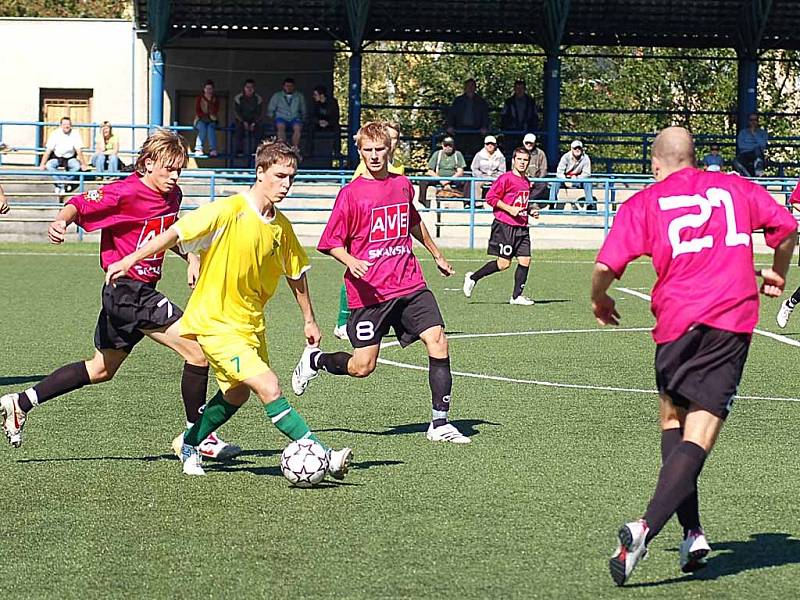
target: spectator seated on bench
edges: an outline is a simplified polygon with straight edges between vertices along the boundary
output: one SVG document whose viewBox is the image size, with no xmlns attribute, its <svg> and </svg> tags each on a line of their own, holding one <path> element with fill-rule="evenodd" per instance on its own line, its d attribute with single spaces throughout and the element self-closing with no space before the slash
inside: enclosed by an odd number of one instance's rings
<svg viewBox="0 0 800 600">
<path fill-rule="evenodd" d="M 55 172 L 61 170 L 75 172 L 88 170 L 88 166 L 81 149 L 83 143 L 79 134 L 73 130 L 70 117 L 62 117 L 59 128 L 49 135 L 44 153 L 41 160 L 40 169 Z M 72 177 L 65 175 L 54 175 L 56 194 L 62 195 L 75 189 L 77 185 Z"/>
<path fill-rule="evenodd" d="M 92 160 L 96 173 L 111 172 L 118 172 L 120 168 L 119 151 L 119 139 L 113 134 L 112 127 L 109 121 L 104 121 L 100 129 L 96 144 L 97 151 Z"/>
<path fill-rule="evenodd" d="M 557 197 L 559 187 L 572 187 L 577 188 L 582 187 L 584 191 L 584 203 L 587 211 L 597 211 L 597 201 L 593 195 L 591 182 L 582 182 L 577 180 L 591 178 L 591 160 L 584 150 L 581 140 L 574 140 L 571 144 L 571 149 L 561 157 L 556 171 L 558 179 L 575 180 L 567 183 L 556 184 L 551 187 L 550 194 L 550 203 L 556 209 L 563 209 L 565 203 L 559 203 Z"/>
<path fill-rule="evenodd" d="M 506 171 L 506 161 L 504 156 L 498 148 L 497 139 L 492 135 L 487 135 L 484 139 L 484 146 L 474 157 L 471 166 L 471 172 L 473 177 L 478 178 L 490 179 L 493 181 L 474 182 L 472 186 L 472 190 L 471 197 L 475 198 L 476 207 L 479 206 L 479 201 L 483 199 L 491 186 L 492 182 L 498 178 Z M 465 206 L 469 206 L 469 202 L 465 201 Z"/>
<path fill-rule="evenodd" d="M 742 129 L 737 136 L 737 154 L 733 162 L 734 169 L 742 175 L 748 177 L 760 177 L 764 175 L 765 163 L 765 153 L 768 142 L 767 132 L 759 126 L 759 118 L 757 114 L 753 113 L 748 116 L 748 127 Z"/>
<path fill-rule="evenodd" d="M 458 178 L 463 177 L 466 164 L 462 153 L 455 149 L 455 142 L 453 137 L 447 136 L 442 141 L 442 147 L 433 153 L 429 159 L 425 175 L 429 177 Z M 437 183 L 429 181 L 419 181 L 419 201 L 425 208 L 430 208 L 430 201 L 426 198 L 428 186 L 435 185 L 437 189 L 436 194 L 437 198 L 463 198 L 465 182 L 451 181 L 447 179 L 442 179 Z"/>
</svg>

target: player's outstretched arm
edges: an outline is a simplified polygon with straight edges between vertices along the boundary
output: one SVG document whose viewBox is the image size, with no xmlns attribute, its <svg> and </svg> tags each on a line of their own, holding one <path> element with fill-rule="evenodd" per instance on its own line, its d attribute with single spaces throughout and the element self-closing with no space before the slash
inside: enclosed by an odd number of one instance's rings
<svg viewBox="0 0 800 600">
<path fill-rule="evenodd" d="M 51 243 L 56 245 L 61 244 L 65 241 L 66 228 L 74 221 L 78 214 L 77 208 L 72 204 L 66 204 L 59 212 L 55 219 L 50 225 L 48 231 L 48 237 Z"/>
<path fill-rule="evenodd" d="M 367 261 L 358 259 L 348 253 L 344 247 L 336 247 L 326 252 L 348 268 L 352 275 L 358 279 L 362 278 L 373 264 Z"/>
<path fill-rule="evenodd" d="M 779 297 L 784 290 L 786 277 L 798 236 L 796 231 L 782 241 L 775 249 L 772 268 L 766 269 L 762 269 L 757 273 L 764 279 L 760 290 L 762 294 L 772 297 Z"/>
<path fill-rule="evenodd" d="M 444 277 L 448 277 L 455 273 L 454 269 L 447 261 L 430 235 L 424 223 L 421 221 L 411 229 L 412 236 L 424 245 L 436 262 L 437 267 Z"/>
<path fill-rule="evenodd" d="M 169 229 L 154 238 L 149 242 L 137 250 L 118 261 L 109 265 L 106 276 L 106 284 L 111 283 L 126 275 L 131 267 L 135 264 L 148 257 L 159 253 L 177 244 L 179 240 L 177 231 L 171 226 Z"/>
<path fill-rule="evenodd" d="M 598 323 L 602 325 L 619 325 L 620 315 L 616 309 L 614 299 L 609 296 L 607 292 L 616 277 L 615 272 L 605 264 L 597 262 L 592 275 L 592 286 L 591 293 L 592 309 Z"/>
<path fill-rule="evenodd" d="M 316 321 L 310 294 L 307 276 L 304 272 L 297 280 L 286 276 L 286 280 L 301 310 L 304 320 L 304 334 L 309 345 L 314 346 L 318 346 L 321 341 L 321 331 Z"/>
</svg>

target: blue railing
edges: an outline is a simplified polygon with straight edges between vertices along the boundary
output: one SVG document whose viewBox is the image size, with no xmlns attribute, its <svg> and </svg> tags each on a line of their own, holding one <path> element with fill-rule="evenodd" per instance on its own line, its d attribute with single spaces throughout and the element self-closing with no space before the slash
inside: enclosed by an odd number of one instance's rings
<svg viewBox="0 0 800 600">
<path fill-rule="evenodd" d="M 611 225 L 618 205 L 630 194 L 652 182 L 651 177 L 632 175 L 597 175 L 580 183 L 591 182 L 597 201 L 597 212 L 581 212 L 550 208 L 543 212 L 538 228 L 602 229 L 605 237 Z M 299 172 L 294 190 L 281 207 L 285 213 L 299 215 L 291 221 L 298 225 L 326 225 L 337 190 L 351 179 L 352 173 L 348 171 L 331 170 L 320 172 Z M 433 214 L 437 238 L 443 229 L 467 228 L 467 247 L 475 248 L 476 231 L 491 226 L 491 209 L 480 199 L 468 194 L 464 197 L 436 197 L 430 208 L 420 207 L 420 212 Z M 185 209 L 197 208 L 198 200 L 213 200 L 234 191 L 224 187 L 251 185 L 254 181 L 254 172 L 237 171 L 185 170 L 180 179 L 186 201 Z M 26 220 L 13 217 L 13 209 L 52 209 L 61 207 L 59 200 L 43 200 L 53 195 L 48 193 L 10 192 L 9 197 L 12 212 L 0 220 Z M 53 172 L 27 169 L 5 169 L 0 172 L 0 184 L 12 178 L 23 178 L 27 184 L 49 185 L 53 183 Z M 754 181 L 769 188 L 772 193 L 781 196 L 786 204 L 796 182 L 793 178 L 762 178 Z M 66 173 L 61 170 L 60 175 L 71 177 L 77 187 L 73 193 L 80 193 L 97 182 L 97 173 L 79 171 Z M 470 190 L 492 180 L 484 178 L 464 177 L 448 179 L 464 184 L 464 189 Z M 581 192 L 564 197 L 563 191 L 557 199 L 559 204 L 584 202 Z M 413 183 L 426 182 L 434 189 L 441 178 L 411 176 Z M 554 186 L 567 181 L 555 178 L 543 178 L 530 180 Z M 293 201 L 324 201 L 322 206 L 300 206 Z M 15 195 L 30 197 L 43 197 L 42 201 L 14 201 Z M 549 204 L 549 199 L 531 200 L 543 206 Z M 107 176 L 122 177 L 129 173 L 103 173 Z M 329 189 L 314 190 L 324 185 Z M 553 220 L 548 217 L 566 217 Z"/>
</svg>

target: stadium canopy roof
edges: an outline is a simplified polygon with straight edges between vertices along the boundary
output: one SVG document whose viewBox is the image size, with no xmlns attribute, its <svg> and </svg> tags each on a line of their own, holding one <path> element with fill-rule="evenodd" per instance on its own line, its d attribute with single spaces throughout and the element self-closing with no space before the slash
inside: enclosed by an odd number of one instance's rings
<svg viewBox="0 0 800 600">
<path fill-rule="evenodd" d="M 536 44 L 549 51 L 567 45 L 708 48 L 734 48 L 749 56 L 767 48 L 800 49 L 800 0 L 515 0 L 257 0 L 135 0 L 136 20 L 140 27 L 151 29 L 154 7 L 169 14 L 168 38 L 176 34 L 195 36 L 213 34 L 235 38 L 341 40 L 353 47 L 374 40 L 410 40 Z"/>
</svg>

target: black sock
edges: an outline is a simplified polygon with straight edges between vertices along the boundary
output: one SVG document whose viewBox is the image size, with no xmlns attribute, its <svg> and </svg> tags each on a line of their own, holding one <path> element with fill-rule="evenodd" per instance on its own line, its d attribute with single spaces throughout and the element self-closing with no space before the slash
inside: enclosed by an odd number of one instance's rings
<svg viewBox="0 0 800 600">
<path fill-rule="evenodd" d="M 56 370 L 46 377 L 36 385 L 19 394 L 19 403 L 20 409 L 27 413 L 35 406 L 51 399 L 75 390 L 91 383 L 84 361 L 82 361 L 66 365 Z"/>
<path fill-rule="evenodd" d="M 661 468 L 656 489 L 643 518 L 647 522 L 649 529 L 646 540 L 648 544 L 660 531 L 678 507 L 696 488 L 696 481 L 702 468 L 707 455 L 703 448 L 693 442 L 683 441 L 677 445 Z"/>
<path fill-rule="evenodd" d="M 793 307 L 799 303 L 800 303 L 800 287 L 798 287 L 795 291 L 790 298 L 788 302 L 789 306 L 793 308 Z"/>
<path fill-rule="evenodd" d="M 512 297 L 515 298 L 519 297 L 523 292 L 528 275 L 529 267 L 523 266 L 518 263 L 515 273 L 515 283 L 513 292 Z"/>
<path fill-rule="evenodd" d="M 352 355 L 346 352 L 327 353 L 319 352 L 311 356 L 311 366 L 316 370 L 323 370 L 334 375 L 348 375 L 348 363 Z"/>
<path fill-rule="evenodd" d="M 452 389 L 452 377 L 449 357 L 443 358 L 439 358 L 429 357 L 429 383 L 432 395 L 432 422 L 434 427 L 438 427 L 447 423 L 447 416 L 450 406 L 450 400 Z"/>
<path fill-rule="evenodd" d="M 209 368 L 208 366 L 202 367 L 184 363 L 181 382 L 181 392 L 185 410 L 187 423 L 196 423 L 200 415 L 201 409 L 206 402 Z"/>
<path fill-rule="evenodd" d="M 678 507 L 676 511 L 676 515 L 684 531 L 684 538 L 690 530 L 700 528 L 699 503 L 697 485 L 697 481 L 695 478 L 695 486 L 692 492 L 687 497 Z M 682 429 L 678 428 L 674 428 L 662 431 L 661 444 L 662 466 L 667 460 L 672 451 L 682 442 Z"/>
<path fill-rule="evenodd" d="M 482 278 L 492 274 L 500 271 L 496 260 L 488 262 L 484 265 L 477 271 L 471 275 L 471 279 L 476 282 Z"/>
</svg>

